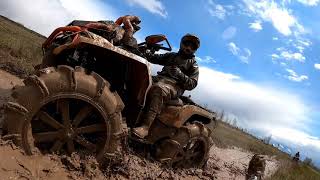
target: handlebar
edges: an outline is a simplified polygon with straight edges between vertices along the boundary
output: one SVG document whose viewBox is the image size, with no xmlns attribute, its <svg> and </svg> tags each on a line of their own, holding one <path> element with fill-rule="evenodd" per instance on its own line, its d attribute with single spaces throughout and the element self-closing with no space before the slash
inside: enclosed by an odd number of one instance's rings
<svg viewBox="0 0 320 180">
<path fill-rule="evenodd" d="M 144 49 L 148 49 L 155 52 L 156 51 L 158 51 L 162 49 L 162 50 L 171 51 L 172 49 L 172 48 L 168 40 L 166 38 L 164 39 L 167 45 L 167 47 L 163 46 L 163 44 L 153 43 L 148 42 L 150 43 L 146 42 L 148 41 L 138 44 L 138 47 L 140 47 Z"/>
</svg>

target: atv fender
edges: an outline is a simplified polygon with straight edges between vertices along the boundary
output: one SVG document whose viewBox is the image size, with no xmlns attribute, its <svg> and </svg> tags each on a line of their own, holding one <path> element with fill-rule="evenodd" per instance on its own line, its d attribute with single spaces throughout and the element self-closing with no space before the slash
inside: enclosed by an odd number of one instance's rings
<svg viewBox="0 0 320 180">
<path fill-rule="evenodd" d="M 158 118 L 161 122 L 169 126 L 179 128 L 184 125 L 187 121 L 200 121 L 204 123 L 205 124 L 209 124 L 215 118 L 214 114 L 207 111 L 199 107 L 192 105 L 186 105 L 182 106 L 168 106 L 164 108 Z"/>
</svg>

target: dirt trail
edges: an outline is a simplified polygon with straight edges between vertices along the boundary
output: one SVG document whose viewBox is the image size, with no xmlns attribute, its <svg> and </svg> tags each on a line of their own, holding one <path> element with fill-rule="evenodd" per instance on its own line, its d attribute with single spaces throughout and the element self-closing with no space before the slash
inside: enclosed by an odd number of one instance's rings
<svg viewBox="0 0 320 180">
<path fill-rule="evenodd" d="M 202 169 L 185 169 L 183 170 L 167 168 L 156 162 L 142 158 L 131 152 L 124 155 L 119 163 L 105 168 L 101 170 L 93 157 L 82 157 L 78 154 L 74 154 L 70 157 L 53 155 L 42 155 L 26 156 L 22 150 L 9 141 L 5 141 L 0 139 L 0 175 L 1 179 L 57 179 L 61 180 L 66 179 L 191 179 L 245 179 L 245 173 L 253 153 L 244 151 L 238 148 L 228 149 L 213 147 L 210 152 L 210 157 L 206 168 Z M 5 103 L 10 99 L 10 90 L 15 85 L 23 85 L 22 80 L 0 69 L 0 107 Z M 275 172 L 278 166 L 278 162 L 271 157 L 267 157 L 266 177 Z M 0 108 L 0 127 L 3 114 L 3 110 Z"/>
</svg>

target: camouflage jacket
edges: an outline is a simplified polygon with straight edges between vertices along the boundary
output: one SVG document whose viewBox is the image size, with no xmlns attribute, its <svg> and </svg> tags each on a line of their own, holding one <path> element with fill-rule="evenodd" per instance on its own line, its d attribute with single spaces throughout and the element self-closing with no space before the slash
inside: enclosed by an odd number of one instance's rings
<svg viewBox="0 0 320 180">
<path fill-rule="evenodd" d="M 147 58 L 149 62 L 156 64 L 163 65 L 162 71 L 158 73 L 158 77 L 161 78 L 163 77 L 172 78 L 168 72 L 168 67 L 173 66 L 175 66 L 179 68 L 185 76 L 186 77 L 180 80 L 176 80 L 177 83 L 182 90 L 190 90 L 194 89 L 197 85 L 199 74 L 199 68 L 194 55 L 188 57 L 181 55 L 179 52 L 177 53 L 155 54 Z"/>
</svg>

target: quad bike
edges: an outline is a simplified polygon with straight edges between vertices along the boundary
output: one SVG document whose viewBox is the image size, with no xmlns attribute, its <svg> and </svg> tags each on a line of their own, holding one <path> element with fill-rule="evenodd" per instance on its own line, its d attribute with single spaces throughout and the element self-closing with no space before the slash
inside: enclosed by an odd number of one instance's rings
<svg viewBox="0 0 320 180">
<path fill-rule="evenodd" d="M 16 101 L 7 103 L 5 125 L 7 136 L 12 136 L 15 143 L 21 146 L 27 154 L 32 154 L 38 151 L 45 153 L 67 153 L 87 151 L 95 155 L 99 161 L 109 155 L 113 155 L 121 150 L 123 140 L 129 137 L 129 129 L 135 126 L 142 116 L 148 90 L 152 84 L 152 77 L 150 73 L 150 63 L 142 56 L 145 50 L 153 53 L 162 49 L 171 51 L 171 47 L 165 36 L 161 35 L 148 36 L 145 42 L 138 45 L 133 53 L 121 46 L 115 46 L 108 39 L 81 26 L 76 26 L 72 24 L 56 29 L 43 44 L 44 56 L 42 62 L 34 74 L 24 80 L 24 86 L 16 86 L 13 90 L 12 96 Z M 212 144 L 211 133 L 215 123 L 215 114 L 208 111 L 195 104 L 185 96 L 168 102 L 149 130 L 149 134 L 142 143 L 153 148 L 153 155 L 158 161 L 167 162 L 185 167 L 201 167 L 207 162 L 209 150 Z M 160 42 L 166 42 L 168 47 L 164 47 Z"/>
</svg>

